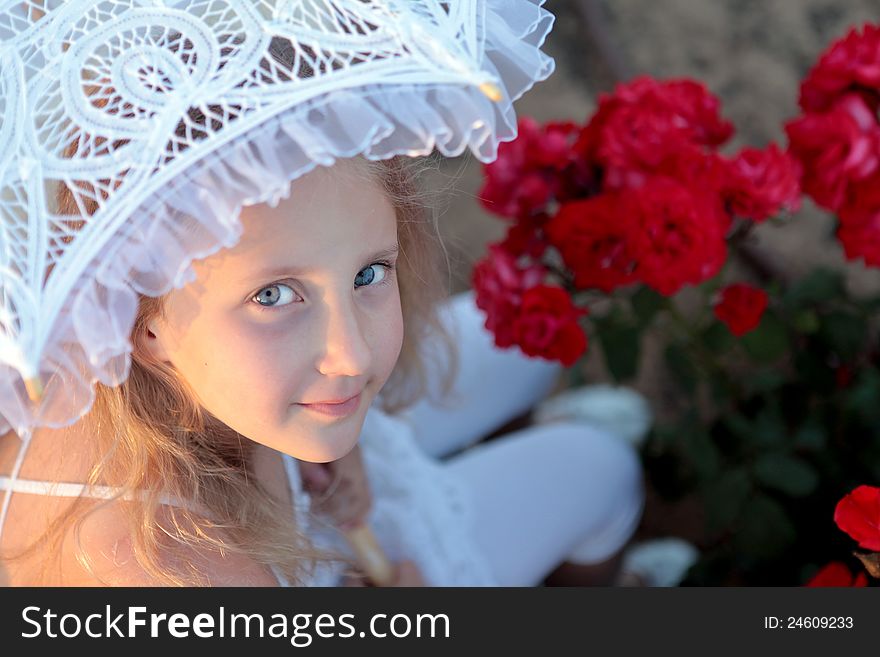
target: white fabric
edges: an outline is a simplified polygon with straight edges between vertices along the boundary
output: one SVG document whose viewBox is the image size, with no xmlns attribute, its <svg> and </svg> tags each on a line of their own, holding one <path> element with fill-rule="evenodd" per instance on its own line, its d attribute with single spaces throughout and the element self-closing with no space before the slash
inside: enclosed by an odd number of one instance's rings
<svg viewBox="0 0 880 657">
<path fill-rule="evenodd" d="M 193 279 L 192 261 L 236 244 L 242 229 L 238 216 L 242 206 L 262 202 L 273 204 L 288 196 L 291 182 L 315 167 L 360 154 L 376 161 L 398 155 L 461 154 L 467 147 L 484 163 L 495 159 L 498 145 L 517 136 L 513 101 L 553 72 L 555 62 L 539 50 L 555 19 L 538 0 L 185 0 L 150 2 L 139 0 L 0 1 L 0 434 L 12 428 L 25 440 L 35 426 L 63 427 L 72 424 L 92 407 L 95 381 L 116 386 L 128 376 L 136 293 L 158 296 Z M 59 184 L 73 192 L 80 214 L 60 216 L 52 200 Z M 85 217 L 89 199 L 99 204 L 96 213 Z"/>
<path fill-rule="evenodd" d="M 90 486 L 80 483 L 37 480 L 0 476 L 0 490 L 37 495 L 44 495 L 74 498 L 82 496 L 93 498 L 106 499 L 112 498 L 117 494 L 118 488 L 100 485 Z M 180 504 L 172 496 L 163 496 L 160 501 L 165 504 Z M 120 499 L 127 501 L 134 497 L 130 494 L 124 494 Z"/>
</svg>

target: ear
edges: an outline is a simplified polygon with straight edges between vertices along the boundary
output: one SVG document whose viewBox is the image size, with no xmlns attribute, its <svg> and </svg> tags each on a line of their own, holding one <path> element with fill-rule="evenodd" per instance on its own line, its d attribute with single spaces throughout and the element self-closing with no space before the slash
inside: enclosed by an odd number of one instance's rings
<svg viewBox="0 0 880 657">
<path fill-rule="evenodd" d="M 146 329 L 146 334 L 143 338 L 142 343 L 143 347 L 152 358 L 159 361 L 167 363 L 170 361 L 162 336 L 162 325 L 155 319 L 148 321 Z"/>
</svg>

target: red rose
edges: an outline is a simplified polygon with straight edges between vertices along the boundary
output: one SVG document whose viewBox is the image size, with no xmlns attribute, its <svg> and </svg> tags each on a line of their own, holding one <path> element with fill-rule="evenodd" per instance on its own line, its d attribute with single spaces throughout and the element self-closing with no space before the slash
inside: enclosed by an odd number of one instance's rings
<svg viewBox="0 0 880 657">
<path fill-rule="evenodd" d="M 566 168 L 578 168 L 578 174 L 582 175 L 572 146 L 581 128 L 572 122 L 551 122 L 541 126 L 531 117 L 522 117 L 518 123 L 518 135 L 515 141 L 500 143 L 496 160 L 483 166 L 484 182 L 479 194 L 480 203 L 489 211 L 505 217 L 525 216 L 541 210 L 565 185 L 565 191 L 569 194 Z"/>
<path fill-rule="evenodd" d="M 540 259 L 547 247 L 547 243 L 539 233 L 549 218 L 545 213 L 539 214 L 520 217 L 517 222 L 509 227 L 504 239 L 499 244 L 504 250 L 514 256 L 526 255 L 536 260 Z"/>
<path fill-rule="evenodd" d="M 607 293 L 619 287 L 635 281 L 635 261 L 632 249 L 632 223 L 629 216 L 621 211 L 615 195 L 607 193 L 590 199 L 566 202 L 544 228 L 547 238 L 559 251 L 565 264 L 574 273 L 574 285 L 580 289 L 597 288 Z"/>
<path fill-rule="evenodd" d="M 663 162 L 657 170 L 657 174 L 668 177 L 691 189 L 699 190 L 703 198 L 714 205 L 714 214 L 721 222 L 722 230 L 727 234 L 732 218 L 725 205 L 724 191 L 729 188 L 730 163 L 716 153 L 708 153 L 697 147 L 689 146 L 675 152 Z"/>
<path fill-rule="evenodd" d="M 869 266 L 880 267 L 880 171 L 864 181 L 850 186 L 847 201 L 839 211 L 838 215 L 839 221 L 836 234 L 843 247 L 847 259 L 852 260 L 862 259 Z"/>
<path fill-rule="evenodd" d="M 814 575 L 806 585 L 808 587 L 867 587 L 868 580 L 864 571 L 861 571 L 854 577 L 848 566 L 843 563 L 834 561 L 827 564 Z"/>
<path fill-rule="evenodd" d="M 614 188 L 625 184 L 634 176 L 652 172 L 670 155 L 688 145 L 717 146 L 726 141 L 733 132 L 732 124 L 719 118 L 720 103 L 703 85 L 691 80 L 659 81 L 643 76 L 617 87 L 612 95 L 602 97 L 597 112 L 578 138 L 575 148 L 584 158 L 598 162 L 605 170 L 606 184 Z"/>
<path fill-rule="evenodd" d="M 578 136 L 581 126 L 571 121 L 552 121 L 546 123 L 540 128 L 541 132 L 534 134 L 535 138 L 528 141 L 529 158 L 535 165 L 546 168 L 561 171 L 569 165 L 572 159 L 572 147 Z"/>
<path fill-rule="evenodd" d="M 710 195 L 693 190 L 668 178 L 656 176 L 647 180 L 642 189 L 625 191 L 621 196 L 620 216 L 632 222 L 631 243 L 637 263 L 635 274 L 640 280 L 665 296 L 672 296 L 685 284 L 697 284 L 717 274 L 727 259 L 727 247 L 725 236 L 727 219 L 719 215 L 717 200 Z"/>
<path fill-rule="evenodd" d="M 738 215 L 760 222 L 776 214 L 782 209 L 793 212 L 800 208 L 800 179 L 802 168 L 799 162 L 789 154 L 780 150 L 776 144 L 772 144 L 764 150 L 753 148 L 743 148 L 733 159 L 728 167 L 729 175 L 725 195 L 733 212 Z"/>
<path fill-rule="evenodd" d="M 728 183 L 730 164 L 719 155 L 693 146 L 686 146 L 676 151 L 666 158 L 657 169 L 657 173 L 673 179 L 688 187 L 695 187 L 712 194 L 720 194 L 724 190 Z"/>
<path fill-rule="evenodd" d="M 769 301 L 768 296 L 766 292 L 746 284 L 738 283 L 729 285 L 721 290 L 718 301 L 713 307 L 713 311 L 716 317 L 725 324 L 734 335 L 741 337 L 758 326 Z"/>
<path fill-rule="evenodd" d="M 852 491 L 838 502 L 834 514 L 834 520 L 840 529 L 857 541 L 860 547 L 873 551 L 880 551 L 880 488 L 865 485 L 861 485 Z"/>
<path fill-rule="evenodd" d="M 484 325 L 493 335 L 497 346 L 504 348 L 515 344 L 515 338 L 512 327 L 513 321 L 519 311 L 524 290 L 543 281 L 546 271 L 540 264 L 522 268 L 518 266 L 516 257 L 506 251 L 499 244 L 489 244 L 487 257 L 476 264 L 472 274 L 472 284 L 475 291 L 475 304 L 488 315 Z"/>
<path fill-rule="evenodd" d="M 845 201 L 849 184 L 865 179 L 877 171 L 880 164 L 880 134 L 875 115 L 860 96 L 850 94 L 840 99 L 830 111 L 822 114 L 809 114 L 789 122 L 785 126 L 790 142 L 790 151 L 803 165 L 802 189 L 813 198 L 818 205 L 837 212 Z"/>
<path fill-rule="evenodd" d="M 525 291 L 519 313 L 515 319 L 513 329 L 517 343 L 526 355 L 559 361 L 566 366 L 572 366 L 587 349 L 587 340 L 584 332 L 578 323 L 578 318 L 588 312 L 574 306 L 568 293 L 561 288 L 544 285 L 538 285 Z"/>
<path fill-rule="evenodd" d="M 801 85 L 799 104 L 805 112 L 820 112 L 829 109 L 842 94 L 851 91 L 866 91 L 865 97 L 877 99 L 877 93 L 880 89 L 880 26 L 865 24 L 861 33 L 855 27 L 843 38 L 833 43 L 825 52 Z"/>
</svg>

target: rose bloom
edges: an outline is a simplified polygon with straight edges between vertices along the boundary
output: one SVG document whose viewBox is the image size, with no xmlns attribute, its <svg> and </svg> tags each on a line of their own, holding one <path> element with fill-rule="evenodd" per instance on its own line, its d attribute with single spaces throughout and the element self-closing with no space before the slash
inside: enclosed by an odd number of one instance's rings
<svg viewBox="0 0 880 657">
<path fill-rule="evenodd" d="M 800 186 L 799 181 L 802 171 L 800 163 L 788 153 L 781 151 L 776 144 L 771 144 L 767 149 L 744 148 L 733 158 L 728 167 L 729 176 L 726 184 L 725 196 L 733 212 L 738 215 L 760 222 L 776 214 L 783 209 L 793 213 L 800 208 Z"/>
<path fill-rule="evenodd" d="M 762 290 L 743 283 L 737 283 L 726 286 L 720 293 L 718 302 L 714 305 L 713 310 L 716 317 L 725 324 L 734 335 L 740 337 L 753 330 L 758 326 L 769 301 L 767 293 Z"/>
<path fill-rule="evenodd" d="M 688 145 L 677 150 L 666 158 L 657 169 L 657 173 L 673 179 L 689 187 L 697 187 L 703 191 L 720 195 L 727 186 L 730 175 L 730 163 L 715 152 L 708 152 L 701 148 Z"/>
<path fill-rule="evenodd" d="M 809 587 L 867 587 L 868 580 L 864 571 L 860 572 L 854 577 L 851 571 L 847 565 L 841 562 L 834 561 L 829 563 L 817 572 L 806 585 Z"/>
<path fill-rule="evenodd" d="M 608 193 L 589 199 L 570 202 L 562 205 L 557 213 L 545 226 L 545 232 L 549 241 L 558 249 L 566 265 L 573 273 L 575 286 L 581 289 L 596 288 L 608 293 L 617 288 L 636 281 L 634 271 L 636 264 L 633 249 L 632 236 L 634 228 L 630 216 L 622 211 L 616 195 Z"/>
<path fill-rule="evenodd" d="M 686 284 L 698 284 L 718 273 L 727 258 L 726 230 L 728 218 L 719 214 L 717 200 L 711 195 L 685 186 L 669 178 L 654 176 L 648 180 L 642 188 L 621 193 L 621 216 L 626 216 L 632 223 L 631 237 L 634 256 L 637 262 L 635 273 L 639 280 L 666 296 L 671 296 Z"/>
<path fill-rule="evenodd" d="M 848 185 L 866 178 L 878 170 L 880 163 L 880 132 L 875 115 L 860 96 L 850 94 L 840 99 L 832 109 L 822 114 L 808 114 L 787 123 L 785 127 L 790 143 L 790 151 L 803 165 L 802 188 L 820 206 L 833 211 L 838 211 L 846 199 Z"/>
<path fill-rule="evenodd" d="M 700 83 L 690 80 L 658 81 L 643 75 L 626 84 L 618 85 L 612 95 L 605 95 L 600 100 L 599 109 L 580 135 L 574 149 L 587 159 L 598 162 L 615 186 L 637 172 L 651 173 L 670 155 L 687 145 L 699 145 L 715 147 L 727 141 L 733 132 L 733 124 L 720 118 L 720 102 Z"/>
<path fill-rule="evenodd" d="M 578 318 L 589 311 L 574 306 L 568 293 L 562 288 L 545 285 L 539 285 L 529 289 L 524 292 L 520 309 L 513 326 L 516 342 L 526 355 L 559 361 L 566 366 L 572 366 L 587 349 L 587 341 L 585 333 L 578 323 Z"/>
<path fill-rule="evenodd" d="M 876 172 L 874 176 L 858 184 L 851 186 L 847 201 L 838 213 L 839 220 L 836 235 L 843 247 L 847 259 L 852 260 L 862 259 L 867 266 L 880 267 L 880 172 Z"/>
<path fill-rule="evenodd" d="M 567 192 L 568 180 L 562 172 L 570 165 L 576 165 L 577 156 L 572 147 L 581 127 L 571 122 L 550 122 L 542 126 L 530 117 L 522 117 L 518 123 L 518 135 L 516 139 L 499 145 L 498 156 L 494 162 L 483 166 L 484 182 L 478 196 L 481 203 L 488 211 L 501 216 L 514 218 L 540 211 L 551 199 L 562 191 Z"/>
<path fill-rule="evenodd" d="M 484 326 L 493 334 L 496 346 L 503 348 L 512 346 L 516 341 L 513 329 L 513 321 L 518 314 L 524 290 L 539 284 L 545 278 L 546 270 L 539 264 L 524 268 L 518 266 L 516 257 L 506 251 L 499 244 L 489 244 L 487 257 L 475 265 L 472 275 L 472 284 L 475 291 L 475 304 L 488 315 Z"/>
<path fill-rule="evenodd" d="M 823 54 L 818 62 L 811 70 L 801 85 L 799 104 L 805 112 L 821 112 L 830 108 L 839 96 L 849 91 L 862 89 L 869 92 L 866 97 L 875 99 L 873 110 L 877 109 L 876 103 L 877 93 L 880 88 L 880 26 L 865 23 L 861 32 L 855 27 L 845 37 L 834 42 Z"/>
<path fill-rule="evenodd" d="M 514 256 L 526 255 L 533 259 L 537 260 L 541 258 L 548 244 L 541 232 L 550 217 L 545 212 L 532 215 L 524 216 L 517 219 L 516 223 L 510 225 L 504 238 L 499 244 L 505 251 Z"/>
<path fill-rule="evenodd" d="M 838 527 L 852 538 L 857 541 L 860 547 L 873 551 L 880 551 L 880 488 L 864 485 L 860 485 L 839 501 L 834 511 L 834 520 Z"/>
<path fill-rule="evenodd" d="M 726 234 L 733 219 L 725 204 L 725 194 L 729 187 L 731 174 L 729 162 L 716 153 L 707 152 L 700 148 L 692 146 L 687 146 L 670 155 L 660 166 L 657 171 L 658 174 L 674 180 L 691 189 L 699 190 L 703 198 L 714 206 L 713 214 L 721 223 L 722 229 Z"/>
</svg>

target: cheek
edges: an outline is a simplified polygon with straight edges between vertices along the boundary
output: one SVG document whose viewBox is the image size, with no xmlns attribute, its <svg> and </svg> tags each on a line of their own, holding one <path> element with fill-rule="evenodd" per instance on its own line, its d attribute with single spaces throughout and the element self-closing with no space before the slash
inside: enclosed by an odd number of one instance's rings
<svg viewBox="0 0 880 657">
<path fill-rule="evenodd" d="M 383 383 L 391 374 L 398 360 L 402 347 L 404 335 L 404 326 L 399 295 L 395 295 L 396 298 L 392 300 L 382 314 L 376 320 L 375 334 L 377 337 L 374 344 L 377 366 L 377 370 L 381 375 L 381 379 Z"/>
<path fill-rule="evenodd" d="M 296 364 L 290 360 L 296 356 L 296 350 L 284 350 L 278 338 L 263 326 L 246 326 L 226 321 L 206 321 L 190 327 L 172 359 L 179 372 L 192 387 L 207 410 L 225 422 L 231 413 L 240 413 L 244 407 L 251 409 L 254 415 L 269 420 L 278 413 L 278 409 L 286 406 L 283 402 L 288 392 L 287 383 L 296 372 Z"/>
</svg>

